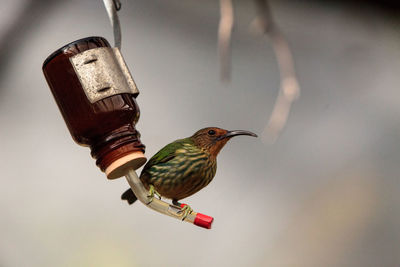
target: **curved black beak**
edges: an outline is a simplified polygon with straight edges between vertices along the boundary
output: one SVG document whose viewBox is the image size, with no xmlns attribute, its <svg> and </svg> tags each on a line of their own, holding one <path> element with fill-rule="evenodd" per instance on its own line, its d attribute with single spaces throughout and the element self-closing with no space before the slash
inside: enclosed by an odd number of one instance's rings
<svg viewBox="0 0 400 267">
<path fill-rule="evenodd" d="M 229 131 L 224 135 L 220 136 L 218 139 L 219 140 L 227 138 L 229 138 L 240 135 L 246 135 L 255 137 L 259 137 L 254 133 L 249 131 L 241 130 L 232 130 L 234 131 Z"/>
</svg>

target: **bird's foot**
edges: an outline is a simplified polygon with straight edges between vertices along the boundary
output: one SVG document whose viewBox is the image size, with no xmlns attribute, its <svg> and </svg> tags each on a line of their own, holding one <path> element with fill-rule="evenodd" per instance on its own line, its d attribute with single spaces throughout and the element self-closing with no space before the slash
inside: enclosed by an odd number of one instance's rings
<svg viewBox="0 0 400 267">
<path fill-rule="evenodd" d="M 153 185 L 150 185 L 149 192 L 147 193 L 149 193 L 147 197 L 151 200 L 150 201 L 151 203 L 154 197 L 155 194 L 161 201 L 161 196 L 155 189 Z"/>
<path fill-rule="evenodd" d="M 193 211 L 193 210 L 189 205 L 185 204 L 183 204 L 179 202 L 175 199 L 173 199 L 172 202 L 175 206 L 177 206 L 181 208 L 182 209 L 177 212 L 179 213 L 183 213 L 182 216 L 182 221 L 186 219 L 188 215 L 192 213 Z"/>
<path fill-rule="evenodd" d="M 182 205 L 184 205 L 178 213 L 182 213 L 182 221 L 184 221 L 187 217 L 187 216 L 193 212 L 193 210 L 189 205 L 185 204 Z"/>
</svg>

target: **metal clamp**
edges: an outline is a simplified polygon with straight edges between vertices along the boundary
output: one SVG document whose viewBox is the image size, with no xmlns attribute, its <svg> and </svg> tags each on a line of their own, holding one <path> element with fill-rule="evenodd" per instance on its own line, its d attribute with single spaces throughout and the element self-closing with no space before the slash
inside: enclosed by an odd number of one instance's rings
<svg viewBox="0 0 400 267">
<path fill-rule="evenodd" d="M 102 47 L 87 50 L 74 56 L 70 57 L 70 61 L 80 81 L 84 91 L 87 97 L 91 103 L 94 103 L 105 98 L 115 95 L 125 93 L 133 94 L 135 98 L 140 93 L 118 48 Z"/>
</svg>

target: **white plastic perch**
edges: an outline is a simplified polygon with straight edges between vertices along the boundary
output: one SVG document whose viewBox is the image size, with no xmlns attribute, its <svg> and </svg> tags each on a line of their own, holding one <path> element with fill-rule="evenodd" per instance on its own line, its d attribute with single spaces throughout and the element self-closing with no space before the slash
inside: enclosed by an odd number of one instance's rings
<svg viewBox="0 0 400 267">
<path fill-rule="evenodd" d="M 158 212 L 169 216 L 178 219 L 182 220 L 184 215 L 181 211 L 185 204 L 182 204 L 181 207 L 176 206 L 163 201 L 155 197 L 151 198 L 148 197 L 148 192 L 145 188 L 141 181 L 133 169 L 129 169 L 125 176 L 132 190 L 137 198 L 144 204 L 148 207 Z M 185 221 L 207 229 L 210 229 L 214 218 L 200 213 L 192 211 L 184 220 Z"/>
</svg>

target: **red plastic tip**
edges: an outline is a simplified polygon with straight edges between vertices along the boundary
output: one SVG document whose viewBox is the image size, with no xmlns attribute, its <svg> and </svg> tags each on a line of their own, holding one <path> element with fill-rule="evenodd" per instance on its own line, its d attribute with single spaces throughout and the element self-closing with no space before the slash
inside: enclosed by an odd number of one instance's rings
<svg viewBox="0 0 400 267">
<path fill-rule="evenodd" d="M 199 213 L 198 212 L 195 218 L 194 223 L 194 224 L 200 227 L 208 229 L 211 229 L 211 226 L 214 219 L 213 217 Z M 180 207 L 182 208 L 186 206 L 188 204 L 181 203 Z"/>
<path fill-rule="evenodd" d="M 194 224 L 200 227 L 206 228 L 207 229 L 211 229 L 211 226 L 214 219 L 213 217 L 199 213 L 198 212 L 195 218 L 194 223 Z"/>
</svg>

